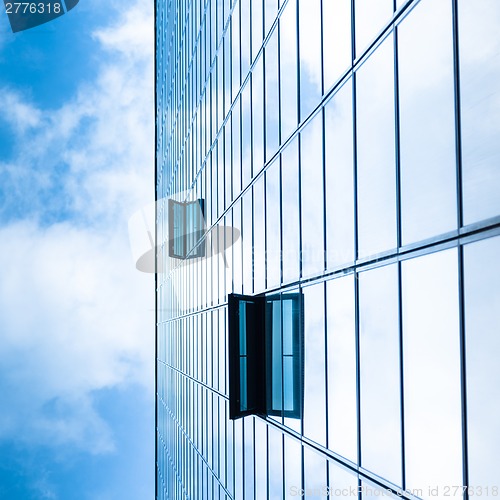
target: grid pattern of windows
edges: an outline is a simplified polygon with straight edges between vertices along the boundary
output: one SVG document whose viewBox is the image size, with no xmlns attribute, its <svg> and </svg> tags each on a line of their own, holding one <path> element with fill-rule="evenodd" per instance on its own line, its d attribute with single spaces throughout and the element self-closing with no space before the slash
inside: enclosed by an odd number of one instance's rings
<svg viewBox="0 0 500 500">
<path fill-rule="evenodd" d="M 157 498 L 252 499 L 334 496 L 367 499 L 380 496 L 379 487 L 389 496 L 440 498 L 498 495 L 500 462 L 499 399 L 500 315 L 500 37 L 500 6 L 496 0 L 156 0 L 157 237 L 162 273 L 157 276 Z M 304 376 L 302 419 L 288 418 L 285 414 L 229 420 L 228 327 L 228 294 L 257 295 L 299 293 L 303 296 Z M 204 200 L 204 256 L 177 260 L 169 255 L 168 197 L 183 203 Z"/>
</svg>

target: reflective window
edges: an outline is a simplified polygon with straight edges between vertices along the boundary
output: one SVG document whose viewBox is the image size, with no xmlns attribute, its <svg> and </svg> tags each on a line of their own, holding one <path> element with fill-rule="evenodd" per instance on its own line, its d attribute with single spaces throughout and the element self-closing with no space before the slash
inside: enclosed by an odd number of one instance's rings
<svg viewBox="0 0 500 500">
<path fill-rule="evenodd" d="M 324 245 L 324 229 L 323 174 L 323 131 L 322 114 L 320 111 L 306 127 L 300 136 L 301 142 L 301 197 L 302 239 L 302 276 L 308 276 L 322 272 L 325 266 Z"/>
<path fill-rule="evenodd" d="M 304 385 L 304 435 L 318 443 L 326 446 L 326 397 L 325 374 L 325 323 L 324 284 L 320 283 L 303 289 L 304 299 L 304 341 L 305 345 Z"/>
<path fill-rule="evenodd" d="M 327 281 L 327 365 L 328 387 L 328 447 L 335 452 L 357 463 L 357 437 L 356 362 L 355 312 L 354 275 Z"/>
<path fill-rule="evenodd" d="M 281 212 L 280 201 L 280 163 L 278 159 L 271 165 L 266 172 L 266 230 L 267 242 L 266 255 L 267 277 L 267 288 L 274 288 L 280 284 L 281 270 L 281 259 L 280 216 Z"/>
<path fill-rule="evenodd" d="M 500 40 L 498 36 L 498 27 L 500 23 L 500 4 L 494 0 L 478 0 L 473 2 L 461 0 L 458 2 L 459 8 L 460 86 L 461 98 L 463 203 L 464 213 L 464 223 L 468 224 L 500 215 L 500 148 L 498 139 L 500 132 L 500 92 L 497 84 L 500 78 Z"/>
<path fill-rule="evenodd" d="M 356 29 L 355 33 L 356 39 L 356 57 L 359 57 L 371 42 L 373 42 L 376 36 L 385 26 L 392 16 L 393 10 L 393 0 L 355 0 L 355 11 Z"/>
<path fill-rule="evenodd" d="M 243 420 L 244 440 L 244 486 L 245 498 L 253 498 L 255 489 L 255 471 L 254 426 L 254 418 L 251 417 Z"/>
<path fill-rule="evenodd" d="M 284 440 L 284 483 L 285 498 L 290 498 L 293 492 L 299 492 L 302 487 L 302 447 L 299 442 L 285 435 Z"/>
<path fill-rule="evenodd" d="M 327 91 L 336 82 L 343 72 L 350 66 L 352 58 L 351 43 L 351 0 L 323 0 L 322 4 L 323 24 L 323 67 L 324 91 Z"/>
<path fill-rule="evenodd" d="M 331 268 L 354 261 L 354 180 L 353 155 L 352 84 L 349 80 L 328 103 L 325 108 L 325 143 L 326 229 L 327 267 Z"/>
<path fill-rule="evenodd" d="M 359 316 L 361 427 L 361 465 L 396 484 L 401 485 L 401 420 L 400 395 L 399 330 L 398 271 L 397 265 L 390 265 L 359 274 Z"/>
<path fill-rule="evenodd" d="M 374 54 L 361 66 L 356 75 L 357 154 L 358 184 L 357 188 L 358 210 L 358 256 L 362 257 L 394 248 L 396 244 L 396 183 L 394 103 L 394 75 L 393 40 L 391 35 L 379 46 Z"/>
<path fill-rule="evenodd" d="M 254 242 L 253 248 L 254 260 L 254 293 L 264 292 L 265 287 L 265 266 L 266 262 L 265 237 L 264 188 L 264 176 L 261 176 L 253 186 L 253 220 Z"/>
<path fill-rule="evenodd" d="M 402 291 L 404 371 L 405 443 L 406 488 L 427 488 L 462 484 L 461 408 L 460 393 L 460 348 L 458 317 L 458 266 L 457 251 L 452 249 L 405 261 L 402 265 Z"/>
<path fill-rule="evenodd" d="M 241 94 L 241 154 L 242 176 L 242 188 L 244 189 L 250 182 L 252 175 L 252 143 L 251 110 L 251 87 L 248 82 Z"/>
<path fill-rule="evenodd" d="M 265 99 L 266 107 L 265 111 L 266 121 L 266 162 L 276 153 L 279 143 L 279 76 L 278 67 L 278 29 L 275 29 L 265 49 Z"/>
<path fill-rule="evenodd" d="M 305 492 L 304 497 L 310 499 L 325 497 L 327 492 L 327 462 L 324 456 L 304 446 L 304 488 Z"/>
<path fill-rule="evenodd" d="M 267 469 L 268 465 L 267 462 L 267 425 L 261 419 L 257 418 L 254 420 L 255 430 L 255 497 L 258 499 L 265 499 L 267 496 Z"/>
<path fill-rule="evenodd" d="M 279 500 L 283 498 L 283 436 L 280 431 L 271 426 L 268 426 L 268 437 L 269 469 L 269 498 Z"/>
<path fill-rule="evenodd" d="M 204 222 L 204 200 L 200 199 L 192 202 L 179 202 L 169 198 L 169 256 L 180 259 L 202 257 L 205 255 L 205 243 L 199 243 L 200 239 L 205 235 Z"/>
<path fill-rule="evenodd" d="M 448 0 L 422 0 L 398 28 L 400 117 L 401 196 L 402 214 L 402 234 L 403 244 L 411 243 L 452 230 L 457 226 L 456 203 L 456 172 L 453 71 L 453 50 L 451 4 Z"/>
<path fill-rule="evenodd" d="M 252 135 L 253 145 L 252 149 L 253 175 L 255 176 L 264 167 L 264 112 L 263 108 L 264 102 L 263 71 L 263 56 L 256 63 L 252 75 Z"/>
<path fill-rule="evenodd" d="M 296 138 L 282 153 L 282 163 L 281 174 L 282 192 L 281 209 L 282 215 L 283 249 L 282 262 L 284 283 L 295 281 L 299 278 L 299 212 L 298 157 L 298 146 Z"/>
<path fill-rule="evenodd" d="M 299 34 L 300 96 L 300 120 L 303 121 L 313 110 L 320 100 L 322 91 L 321 28 L 321 0 L 298 0 L 299 4 Z"/>
<path fill-rule="evenodd" d="M 498 486 L 498 472 L 500 468 L 500 432 L 498 424 L 500 420 L 500 408 L 497 390 L 500 386 L 500 337 L 498 332 L 500 323 L 500 265 L 498 259 L 500 252 L 500 236 L 475 243 L 466 245 L 464 250 L 466 354 L 468 427 L 469 482 L 478 494 L 493 496 L 491 487 Z M 479 493 L 478 487 L 490 488 Z"/>
<path fill-rule="evenodd" d="M 296 5 L 296 0 L 289 0 L 279 21 L 280 37 L 280 78 L 281 120 L 281 143 L 285 141 L 296 127 L 297 123 L 297 54 L 295 48 L 297 44 Z"/>
<path fill-rule="evenodd" d="M 282 416 L 291 419 L 298 419 L 302 418 L 303 398 L 303 358 L 304 344 L 302 327 L 303 317 L 302 297 L 300 293 L 289 293 L 281 295 L 252 297 L 232 294 L 228 295 L 229 347 L 229 376 L 230 418 L 234 419 L 251 414 Z"/>
</svg>

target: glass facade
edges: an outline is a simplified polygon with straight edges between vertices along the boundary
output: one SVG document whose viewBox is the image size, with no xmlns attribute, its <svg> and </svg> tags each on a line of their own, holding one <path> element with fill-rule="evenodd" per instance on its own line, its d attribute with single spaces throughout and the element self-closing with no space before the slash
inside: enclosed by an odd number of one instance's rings
<svg viewBox="0 0 500 500">
<path fill-rule="evenodd" d="M 500 495 L 500 141 L 500 2 L 492 0 L 156 0 L 156 169 L 158 270 L 157 285 L 157 499 L 271 499 L 337 497 L 342 498 L 492 498 Z M 271 314 L 274 331 L 282 331 L 272 348 L 278 355 L 267 397 L 275 398 L 277 411 L 230 420 L 229 324 L 228 295 L 264 297 L 276 313 Z M 286 396 L 287 308 L 287 295 L 301 297 L 301 364 L 300 415 L 279 411 Z M 202 206 L 203 222 L 189 215 L 189 206 Z M 182 235 L 183 219 L 196 220 L 187 238 Z M 186 214 L 168 216 L 173 200 Z M 245 352 L 241 354 L 242 373 L 250 373 Z M 251 346 L 252 328 L 245 329 L 245 346 Z M 241 398 L 249 387 L 241 385 Z"/>
</svg>

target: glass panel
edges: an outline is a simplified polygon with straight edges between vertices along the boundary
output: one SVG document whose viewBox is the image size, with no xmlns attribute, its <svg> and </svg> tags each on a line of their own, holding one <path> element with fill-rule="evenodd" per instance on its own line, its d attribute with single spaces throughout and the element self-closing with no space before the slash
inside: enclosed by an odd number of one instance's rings
<svg viewBox="0 0 500 500">
<path fill-rule="evenodd" d="M 268 498 L 279 500 L 283 498 L 283 481 L 284 477 L 283 458 L 283 435 L 280 431 L 271 426 L 268 426 L 268 435 L 269 471 L 269 494 Z"/>
<path fill-rule="evenodd" d="M 284 462 L 285 488 L 284 486 L 285 494 L 285 498 L 289 498 L 298 494 L 302 488 L 302 447 L 299 442 L 286 436 L 284 438 Z"/>
<path fill-rule="evenodd" d="M 267 497 L 267 431 L 266 433 L 267 425 L 263 421 L 256 417 L 255 422 L 255 477 L 255 496 L 256 500 L 265 500 Z"/>
<path fill-rule="evenodd" d="M 266 162 L 270 159 L 277 150 L 279 143 L 279 88 L 278 53 L 278 29 L 275 29 L 265 48 L 265 94 L 266 106 L 265 110 L 266 122 Z"/>
<path fill-rule="evenodd" d="M 339 498 L 339 497 L 346 498 L 352 498 L 353 500 L 357 497 L 358 483 L 357 475 L 341 467 L 336 462 L 330 461 L 328 462 L 329 476 L 329 493 L 330 497 Z"/>
<path fill-rule="evenodd" d="M 352 53 L 351 52 L 351 0 L 323 0 L 322 6 L 323 10 L 323 66 L 324 88 L 325 92 L 336 82 L 341 75 L 351 64 Z"/>
<path fill-rule="evenodd" d="M 235 420 L 233 424 L 234 456 L 234 482 L 235 498 L 243 498 L 243 420 Z"/>
<path fill-rule="evenodd" d="M 241 201 L 239 200 L 233 207 L 233 211 L 232 223 L 233 227 L 239 231 L 241 236 L 235 243 L 232 248 L 233 254 L 233 291 L 240 294 L 242 290 L 242 253 L 243 239 L 241 219 Z"/>
<path fill-rule="evenodd" d="M 317 106 L 321 99 L 322 90 L 321 45 L 321 0 L 299 0 L 299 54 L 300 58 L 299 62 L 300 68 L 300 121 L 303 121 L 313 110 Z"/>
<path fill-rule="evenodd" d="M 376 36 L 385 26 L 392 16 L 393 10 L 393 0 L 355 0 L 356 48 L 356 57 L 360 57 L 363 51 L 374 40 Z"/>
<path fill-rule="evenodd" d="M 394 76 L 393 39 L 391 34 L 377 49 L 357 73 L 357 141 L 358 195 L 358 256 L 363 257 L 394 248 L 396 244 L 396 193 L 394 95 Z"/>
<path fill-rule="evenodd" d="M 250 31 L 251 9 L 251 0 L 240 0 L 241 8 L 240 26 L 241 34 L 241 39 L 236 46 L 240 45 L 241 55 L 241 68 L 242 82 L 244 81 L 249 70 L 250 66 L 250 52 L 251 48 L 250 44 L 251 38 Z"/>
<path fill-rule="evenodd" d="M 243 420 L 244 438 L 244 484 L 245 498 L 253 498 L 254 496 L 255 471 L 254 464 L 254 417 L 250 417 Z"/>
<path fill-rule="evenodd" d="M 281 91 L 280 95 L 281 99 L 281 143 L 283 143 L 290 135 L 297 125 L 297 54 L 295 49 L 297 45 L 296 1 L 297 0 L 290 0 L 287 4 L 283 13 L 280 18 L 280 79 Z"/>
<path fill-rule="evenodd" d="M 254 247 L 253 251 L 254 255 L 254 293 L 258 293 L 264 291 L 265 287 L 265 261 L 266 257 L 265 242 L 265 238 L 264 197 L 264 176 L 261 176 L 255 183 L 253 187 L 253 203 L 254 217 L 253 221 L 254 241 Z"/>
<path fill-rule="evenodd" d="M 500 23 L 500 3 L 494 0 L 475 0 L 474 2 L 459 0 L 460 71 L 461 97 L 463 203 L 465 224 L 500 215 L 500 168 L 500 148 L 498 138 L 500 134 L 500 91 L 498 85 L 500 77 L 500 40 L 498 36 L 498 27 Z"/>
<path fill-rule="evenodd" d="M 327 359 L 328 381 L 328 447 L 335 452 L 357 463 L 357 411 L 356 394 L 357 390 L 356 377 L 356 354 L 354 288 L 354 276 L 352 275 L 327 282 Z"/>
<path fill-rule="evenodd" d="M 251 1 L 252 21 L 252 61 L 254 61 L 261 47 L 263 38 L 263 4 L 262 0 Z"/>
<path fill-rule="evenodd" d="M 323 181 L 323 129 L 322 114 L 320 111 L 300 134 L 301 140 L 301 202 L 302 234 L 302 277 L 322 273 L 324 269 L 324 224 Z"/>
<path fill-rule="evenodd" d="M 252 138 L 253 142 L 252 153 L 252 171 L 254 177 L 263 168 L 264 164 L 264 112 L 263 107 L 264 103 L 263 62 L 263 56 L 256 62 L 252 74 L 252 120 L 253 134 Z"/>
<path fill-rule="evenodd" d="M 239 99 L 232 111 L 232 189 L 233 191 L 232 196 L 234 200 L 237 197 L 241 191 L 241 179 L 242 175 L 241 170 L 241 139 L 240 108 L 241 101 Z"/>
<path fill-rule="evenodd" d="M 345 84 L 325 107 L 325 149 L 326 219 L 327 267 L 331 268 L 354 261 L 354 181 L 353 158 L 353 129 L 352 106 L 352 84 L 351 81 Z"/>
<path fill-rule="evenodd" d="M 404 396 L 405 408 L 405 440 L 406 488 L 424 488 L 424 499 L 430 487 L 442 490 L 445 485 L 462 485 L 462 468 L 460 378 L 460 357 L 458 295 L 458 262 L 456 248 L 405 261 L 402 265 L 403 279 L 402 299 L 403 303 Z"/>
<path fill-rule="evenodd" d="M 231 18 L 231 25 L 232 47 L 231 53 L 232 57 L 232 97 L 234 101 L 240 87 L 240 28 L 239 23 L 240 19 L 239 8 L 240 9 L 239 0 L 236 0 L 234 9 Z"/>
<path fill-rule="evenodd" d="M 281 209 L 283 216 L 282 225 L 283 237 L 282 241 L 283 247 L 282 263 L 283 269 L 283 283 L 295 281 L 299 278 L 299 214 L 298 205 L 299 201 L 298 192 L 298 152 L 297 141 L 295 138 L 290 145 L 286 148 L 282 154 L 282 169 L 281 173 L 282 193 L 282 205 Z"/>
<path fill-rule="evenodd" d="M 467 392 L 469 460 L 469 485 L 474 488 L 476 495 L 494 496 L 491 487 L 498 486 L 498 472 L 500 468 L 500 407 L 498 393 L 500 385 L 500 337 L 497 332 L 500 321 L 500 264 L 498 258 L 500 254 L 500 236 L 491 239 L 464 246 L 465 286 L 465 315 L 467 355 Z M 483 492 L 477 487 L 483 487 Z"/>
<path fill-rule="evenodd" d="M 266 228 L 267 240 L 266 259 L 267 281 L 267 288 L 274 288 L 280 285 L 281 271 L 281 252 L 280 203 L 280 165 L 279 161 L 275 161 L 266 172 Z"/>
<path fill-rule="evenodd" d="M 243 292 L 250 295 L 253 291 L 253 228 L 252 205 L 252 190 L 248 190 L 243 197 L 243 230 L 242 234 L 243 252 Z"/>
<path fill-rule="evenodd" d="M 252 145 L 251 136 L 252 132 L 251 127 L 251 91 L 250 84 L 247 83 L 241 94 L 242 117 L 241 140 L 241 151 L 242 157 L 241 161 L 242 169 L 242 188 L 244 189 L 250 182 L 252 175 Z"/>
<path fill-rule="evenodd" d="M 305 490 L 303 498 L 310 499 L 315 499 L 330 496 L 328 495 L 327 480 L 327 476 L 326 472 L 327 468 L 327 462 L 321 454 L 304 447 L 304 490 Z"/>
<path fill-rule="evenodd" d="M 326 445 L 326 418 L 325 363 L 325 321 L 324 298 L 324 284 L 320 283 L 303 289 L 304 297 L 304 322 L 305 350 L 304 357 L 305 361 L 304 378 L 304 435 L 322 445 Z"/>
<path fill-rule="evenodd" d="M 293 411 L 295 407 L 294 402 L 294 384 L 295 380 L 294 377 L 294 361 L 293 357 L 289 355 L 285 355 L 283 358 L 283 377 L 284 383 L 283 388 L 284 410 L 289 412 Z"/>
<path fill-rule="evenodd" d="M 271 383 L 272 393 L 271 402 L 273 410 L 282 410 L 282 344 L 281 325 L 281 302 L 277 300 L 269 301 L 269 306 L 272 317 L 272 334 L 271 339 L 272 351 L 271 355 L 272 365 L 272 379 Z"/>
<path fill-rule="evenodd" d="M 359 274 L 359 326 L 361 394 L 361 465 L 395 484 L 401 485 L 401 424 L 400 401 L 399 325 L 398 276 L 397 265 L 391 265 Z"/>
<path fill-rule="evenodd" d="M 362 494 L 361 496 L 362 500 L 378 500 L 381 498 L 392 498 L 396 499 L 402 497 L 391 493 L 388 489 L 381 487 L 366 481 L 362 481 L 360 489 Z M 423 492 L 418 491 L 414 492 L 415 496 L 422 496 Z M 419 492 L 422 495 L 418 495 Z"/>
<path fill-rule="evenodd" d="M 448 0 L 422 0 L 404 20 L 398 30 L 399 58 L 400 132 L 402 228 L 403 245 L 453 230 L 457 226 L 456 205 L 456 169 L 454 111 L 453 58 L 451 4 Z"/>
<path fill-rule="evenodd" d="M 264 0 L 265 6 L 265 36 L 268 33 L 273 23 L 276 18 L 278 10 L 278 0 Z"/>
<path fill-rule="evenodd" d="M 247 360 L 246 356 L 241 356 L 240 359 L 240 408 L 242 412 L 248 410 L 248 398 L 247 389 L 248 385 L 247 368 Z"/>
</svg>

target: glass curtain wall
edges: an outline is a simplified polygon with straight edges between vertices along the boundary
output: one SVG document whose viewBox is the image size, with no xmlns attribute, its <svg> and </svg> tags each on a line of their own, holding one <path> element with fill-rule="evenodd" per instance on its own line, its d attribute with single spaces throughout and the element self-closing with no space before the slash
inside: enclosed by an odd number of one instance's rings
<svg viewBox="0 0 500 500">
<path fill-rule="evenodd" d="M 156 171 L 158 270 L 156 282 L 157 306 L 156 400 L 157 499 L 272 499 L 333 497 L 370 498 L 444 498 L 496 497 L 500 486 L 500 376 L 498 360 L 500 356 L 500 141 L 500 3 L 496 0 L 156 0 Z M 303 295 L 303 411 L 299 419 L 276 414 L 229 420 L 228 298 L 230 293 L 258 296 Z M 169 199 L 186 204 L 202 199 L 204 222 L 200 234 L 204 255 L 169 256 Z"/>
</svg>

